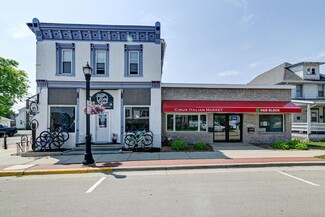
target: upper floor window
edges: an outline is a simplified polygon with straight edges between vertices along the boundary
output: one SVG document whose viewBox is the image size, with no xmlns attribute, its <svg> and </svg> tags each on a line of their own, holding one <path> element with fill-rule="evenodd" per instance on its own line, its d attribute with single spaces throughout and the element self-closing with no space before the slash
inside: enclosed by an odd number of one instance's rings
<svg viewBox="0 0 325 217">
<path fill-rule="evenodd" d="M 91 44 L 91 65 L 94 70 L 93 71 L 93 75 L 96 76 L 109 76 L 109 44 Z"/>
<path fill-rule="evenodd" d="M 65 76 L 74 76 L 75 74 L 75 47 L 74 43 L 56 43 L 56 75 Z"/>
<path fill-rule="evenodd" d="M 315 68 L 312 68 L 311 70 L 311 74 L 314 75 L 315 75 L 316 71 L 315 73 Z"/>
<path fill-rule="evenodd" d="M 139 76 L 139 77 L 143 76 L 143 46 L 141 45 L 126 45 L 124 46 L 125 54 L 125 76 Z"/>
<path fill-rule="evenodd" d="M 71 74 L 72 70 L 72 50 L 71 50 L 66 49 L 62 50 L 62 74 Z"/>
<path fill-rule="evenodd" d="M 325 96 L 324 93 L 324 85 L 318 85 L 318 97 L 324 97 Z"/>
<path fill-rule="evenodd" d="M 296 97 L 299 98 L 303 97 L 303 85 L 296 85 Z"/>
<path fill-rule="evenodd" d="M 130 51 L 129 54 L 129 74 L 132 75 L 138 75 L 139 73 L 139 52 L 135 51 Z"/>
<path fill-rule="evenodd" d="M 315 68 L 307 68 L 307 75 L 315 75 L 316 73 L 316 72 Z"/>
</svg>

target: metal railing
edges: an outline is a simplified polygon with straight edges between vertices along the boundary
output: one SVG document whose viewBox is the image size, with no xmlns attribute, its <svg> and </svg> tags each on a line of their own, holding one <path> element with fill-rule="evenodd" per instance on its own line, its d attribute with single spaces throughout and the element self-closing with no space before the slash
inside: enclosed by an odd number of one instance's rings
<svg viewBox="0 0 325 217">
<path fill-rule="evenodd" d="M 295 138 L 310 141 L 325 141 L 325 123 L 312 123 L 310 124 L 310 128 L 308 131 L 308 123 L 303 123 L 294 122 L 292 125 L 291 132 L 292 130 L 292 138 Z M 307 133 L 310 132 L 309 134 Z"/>
</svg>

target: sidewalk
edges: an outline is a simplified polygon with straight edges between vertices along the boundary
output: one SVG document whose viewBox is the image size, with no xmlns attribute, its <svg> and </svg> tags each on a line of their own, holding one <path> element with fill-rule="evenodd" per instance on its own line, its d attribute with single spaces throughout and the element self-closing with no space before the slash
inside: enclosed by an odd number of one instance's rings
<svg viewBox="0 0 325 217">
<path fill-rule="evenodd" d="M 263 149 L 255 146 L 243 144 L 213 144 L 214 152 L 155 152 L 151 153 L 147 152 L 96 153 L 92 153 L 96 162 L 96 166 L 90 167 L 80 164 L 84 158 L 83 154 L 79 152 L 68 152 L 62 155 L 56 156 L 46 156 L 30 157 L 12 156 L 16 151 L 13 145 L 7 150 L 0 149 L 0 176 L 15 176 L 41 174 L 57 174 L 76 173 L 99 172 L 133 171 L 142 170 L 161 170 L 184 169 L 217 168 L 261 167 L 286 166 L 325 165 L 325 161 L 313 156 L 325 155 L 325 150 L 316 150 L 298 151 L 294 150 L 284 151 Z"/>
</svg>

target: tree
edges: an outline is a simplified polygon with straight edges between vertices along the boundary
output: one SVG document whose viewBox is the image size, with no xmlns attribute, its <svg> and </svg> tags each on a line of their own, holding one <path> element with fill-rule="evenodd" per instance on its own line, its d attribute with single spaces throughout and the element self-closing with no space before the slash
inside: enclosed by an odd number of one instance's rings
<svg viewBox="0 0 325 217">
<path fill-rule="evenodd" d="M 11 114 L 12 112 L 11 108 L 17 101 L 22 99 L 27 93 L 29 85 L 28 75 L 22 70 L 19 70 L 18 67 L 19 63 L 17 61 L 0 57 L 0 116 L 6 116 Z"/>
</svg>

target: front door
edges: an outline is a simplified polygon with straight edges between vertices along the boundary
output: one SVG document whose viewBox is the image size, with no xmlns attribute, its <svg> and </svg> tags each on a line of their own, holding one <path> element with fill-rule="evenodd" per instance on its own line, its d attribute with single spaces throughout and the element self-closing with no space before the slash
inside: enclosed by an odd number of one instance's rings
<svg viewBox="0 0 325 217">
<path fill-rule="evenodd" d="M 241 142 L 242 140 L 242 115 L 240 114 L 214 114 L 214 121 L 213 130 L 214 142 Z"/>
<path fill-rule="evenodd" d="M 319 115 L 319 109 L 311 109 L 311 122 L 316 123 L 320 122 L 319 121 L 318 119 Z"/>
<path fill-rule="evenodd" d="M 99 143 L 108 143 L 110 142 L 109 125 L 109 113 L 105 111 L 104 113 L 96 115 L 96 142 Z"/>
</svg>

